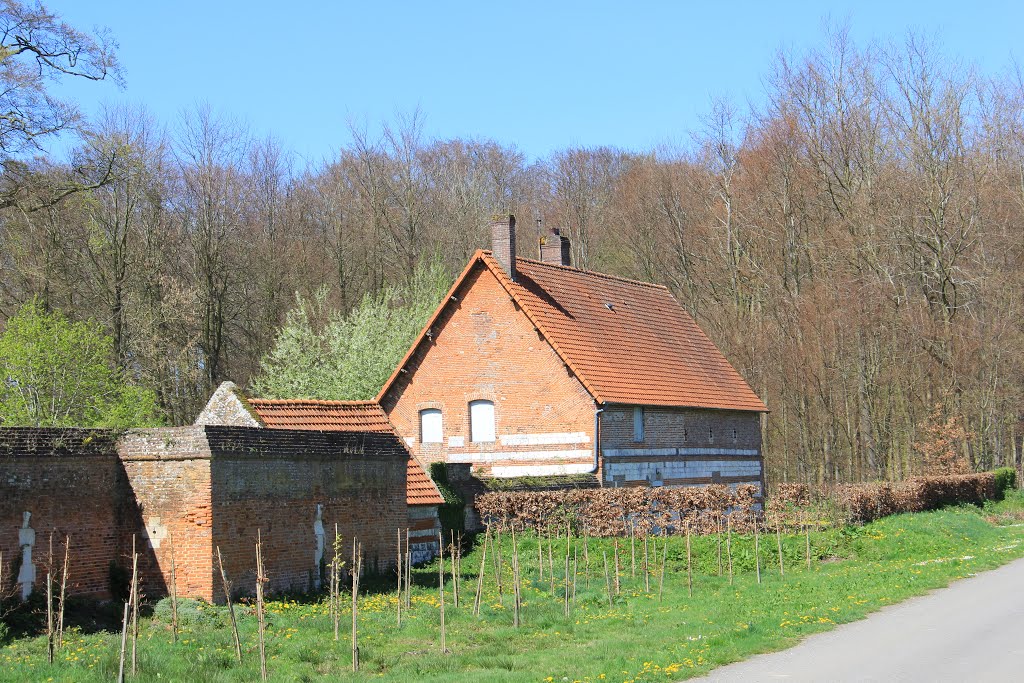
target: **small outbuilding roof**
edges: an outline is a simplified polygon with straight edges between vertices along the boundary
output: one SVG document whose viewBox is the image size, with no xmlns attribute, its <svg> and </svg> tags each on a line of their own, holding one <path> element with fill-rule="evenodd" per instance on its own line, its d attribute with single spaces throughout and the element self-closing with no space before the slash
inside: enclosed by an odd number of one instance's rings
<svg viewBox="0 0 1024 683">
<path fill-rule="evenodd" d="M 248 398 L 248 404 L 267 428 L 302 430 L 389 433 L 398 435 L 382 408 L 375 401 L 335 401 L 304 399 L 262 399 Z M 407 469 L 407 505 L 439 505 L 445 503 L 436 486 L 416 459 L 409 455 Z"/>
</svg>

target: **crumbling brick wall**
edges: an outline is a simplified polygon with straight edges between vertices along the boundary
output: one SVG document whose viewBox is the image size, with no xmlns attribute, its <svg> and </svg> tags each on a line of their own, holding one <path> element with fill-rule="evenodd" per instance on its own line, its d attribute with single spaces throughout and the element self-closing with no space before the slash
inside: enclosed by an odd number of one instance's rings
<svg viewBox="0 0 1024 683">
<path fill-rule="evenodd" d="M 109 564 L 124 553 L 122 530 L 131 520 L 130 492 L 114 447 L 115 434 L 104 430 L 8 428 L 0 431 L 0 550 L 3 554 L 3 594 L 13 592 L 23 558 L 18 536 L 25 512 L 32 513 L 28 525 L 36 533 L 32 556 L 36 572 L 35 587 L 44 586 L 51 534 L 53 539 L 55 577 L 63 560 L 65 538 L 69 539 L 70 558 L 69 589 L 73 594 L 110 597 Z"/>
</svg>

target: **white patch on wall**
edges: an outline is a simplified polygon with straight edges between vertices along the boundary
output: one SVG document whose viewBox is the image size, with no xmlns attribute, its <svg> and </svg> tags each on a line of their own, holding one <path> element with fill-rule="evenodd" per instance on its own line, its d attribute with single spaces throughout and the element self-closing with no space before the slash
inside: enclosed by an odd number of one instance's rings
<svg viewBox="0 0 1024 683">
<path fill-rule="evenodd" d="M 154 549 L 158 549 L 163 541 L 168 535 L 168 530 L 166 526 L 162 524 L 160 516 L 154 516 L 149 518 L 145 526 L 143 534 L 148 541 L 150 546 Z"/>
<path fill-rule="evenodd" d="M 522 451 L 512 451 L 477 453 L 469 453 L 449 454 L 447 462 L 458 463 L 486 463 L 504 461 L 569 460 L 577 460 L 592 459 L 592 452 L 588 449 L 578 449 L 576 450 Z"/>
<path fill-rule="evenodd" d="M 646 480 L 651 481 L 659 481 L 667 479 L 710 478 L 717 472 L 720 477 L 748 477 L 752 480 L 760 479 L 761 471 L 761 461 L 720 460 L 722 461 L 645 461 L 605 463 L 605 472 L 607 477 L 621 476 L 628 481 Z"/>
<path fill-rule="evenodd" d="M 448 447 L 455 447 L 459 448 L 464 447 L 465 443 L 465 436 L 451 436 L 448 440 Z"/>
<path fill-rule="evenodd" d="M 406 445 L 410 446 L 414 445 L 416 441 L 415 437 L 409 436 L 408 436 L 404 438 Z"/>
<path fill-rule="evenodd" d="M 317 503 L 313 528 L 315 539 L 315 544 L 314 565 L 316 568 L 316 578 L 314 584 L 315 588 L 320 589 L 322 578 L 320 574 L 325 548 L 325 530 L 322 518 L 322 505 Z"/>
<path fill-rule="evenodd" d="M 591 464 L 567 464 L 563 465 L 530 465 L 508 466 L 496 466 L 491 469 L 491 476 L 497 478 L 519 477 L 526 476 L 543 476 L 577 474 L 589 473 L 593 468 Z"/>
<path fill-rule="evenodd" d="M 36 576 L 35 567 L 32 558 L 32 553 L 36 538 L 35 532 L 29 525 L 32 512 L 26 511 L 23 514 L 23 524 L 19 531 L 19 543 L 22 553 L 22 562 L 20 567 L 17 581 L 21 586 L 21 595 L 22 601 L 27 600 L 31 593 Z"/>
<path fill-rule="evenodd" d="M 506 434 L 499 437 L 500 443 L 504 446 L 530 446 L 590 443 L 590 436 L 584 432 L 574 432 L 572 433 L 547 433 L 525 434 Z"/>
</svg>

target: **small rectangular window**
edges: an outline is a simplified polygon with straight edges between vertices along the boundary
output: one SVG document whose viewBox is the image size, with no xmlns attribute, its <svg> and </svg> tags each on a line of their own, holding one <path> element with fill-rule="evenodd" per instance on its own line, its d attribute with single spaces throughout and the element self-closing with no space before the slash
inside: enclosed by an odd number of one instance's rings
<svg viewBox="0 0 1024 683">
<path fill-rule="evenodd" d="M 644 409 L 638 406 L 634 408 L 633 419 L 633 442 L 642 442 L 644 439 Z"/>
<path fill-rule="evenodd" d="M 425 409 L 420 411 L 420 439 L 422 443 L 441 443 L 443 440 L 443 434 L 442 413 L 440 409 Z"/>
<path fill-rule="evenodd" d="M 494 406 L 493 402 L 485 400 L 476 400 L 469 403 L 470 411 L 470 427 L 471 441 L 476 442 L 495 442 L 495 419 Z"/>
</svg>

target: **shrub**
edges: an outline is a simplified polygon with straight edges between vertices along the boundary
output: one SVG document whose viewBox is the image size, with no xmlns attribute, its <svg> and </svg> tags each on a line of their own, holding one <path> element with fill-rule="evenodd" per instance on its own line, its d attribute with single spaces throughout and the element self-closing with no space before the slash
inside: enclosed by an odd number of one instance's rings
<svg viewBox="0 0 1024 683">
<path fill-rule="evenodd" d="M 995 479 L 995 487 L 998 498 L 1002 499 L 1007 491 L 1016 488 L 1016 472 L 1014 468 L 1009 467 L 995 469 L 992 473 Z"/>
<path fill-rule="evenodd" d="M 463 532 L 465 528 L 465 501 L 462 497 L 450 484 L 447 471 L 446 462 L 435 462 L 430 464 L 430 476 L 446 503 L 438 506 L 438 516 L 442 526 L 445 531 Z"/>
</svg>

